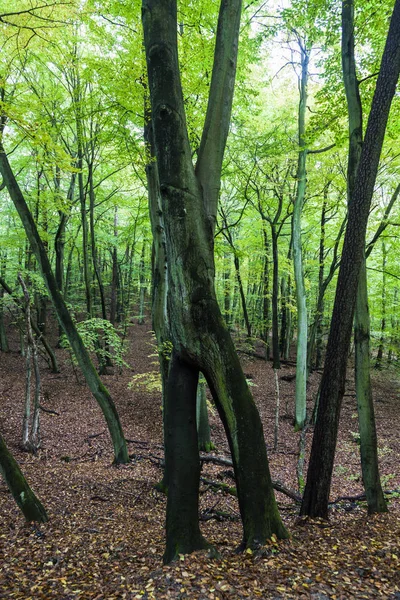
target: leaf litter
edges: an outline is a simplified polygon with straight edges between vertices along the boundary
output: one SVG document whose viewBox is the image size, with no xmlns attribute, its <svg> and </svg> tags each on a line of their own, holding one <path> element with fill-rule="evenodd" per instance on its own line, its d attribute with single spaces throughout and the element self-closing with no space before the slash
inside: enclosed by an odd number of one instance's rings
<svg viewBox="0 0 400 600">
<path fill-rule="evenodd" d="M 48 411 L 41 413 L 42 447 L 35 457 L 20 450 L 24 388 L 24 361 L 15 348 L 0 358 L 0 429 L 28 480 L 48 511 L 50 522 L 42 526 L 25 522 L 4 483 L 0 480 L 0 598 L 31 599 L 175 599 L 208 600 L 269 598 L 274 599 L 306 598 L 325 599 L 400 598 L 400 503 L 397 493 L 389 495 L 389 514 L 368 516 L 365 503 L 351 500 L 333 502 L 339 497 L 362 494 L 354 385 L 349 368 L 331 494 L 332 504 L 329 522 L 298 518 L 298 504 L 280 492 L 275 492 L 283 518 L 292 535 L 289 541 L 280 542 L 274 538 L 259 552 L 235 553 L 242 539 L 237 498 L 204 480 L 234 486 L 230 467 L 203 462 L 200 495 L 201 528 L 206 538 L 216 546 L 220 556 L 217 560 L 200 551 L 163 567 L 165 498 L 154 486 L 161 479 L 162 453 L 162 420 L 160 392 L 127 387 L 134 374 L 155 371 L 151 360 L 143 350 L 152 341 L 146 325 L 131 327 L 128 361 L 132 368 L 103 377 L 118 407 L 132 460 L 129 465 L 113 467 L 111 443 L 100 411 L 85 385 L 79 382 L 64 350 L 57 350 L 62 369 L 60 374 L 53 374 L 42 364 L 43 393 L 42 404 Z M 245 355 L 242 361 L 263 421 L 273 479 L 295 491 L 298 438 L 292 427 L 294 392 L 294 363 L 284 364 L 279 374 L 281 405 L 279 446 L 273 453 L 275 382 L 271 364 Z M 385 490 L 399 490 L 399 379 L 393 371 L 373 373 L 381 474 Z M 230 458 L 224 431 L 216 415 L 209 416 L 216 457 Z M 309 411 L 318 386 L 320 375 L 313 372 L 308 388 Z M 311 444 L 311 429 L 307 436 L 307 452 Z"/>
</svg>

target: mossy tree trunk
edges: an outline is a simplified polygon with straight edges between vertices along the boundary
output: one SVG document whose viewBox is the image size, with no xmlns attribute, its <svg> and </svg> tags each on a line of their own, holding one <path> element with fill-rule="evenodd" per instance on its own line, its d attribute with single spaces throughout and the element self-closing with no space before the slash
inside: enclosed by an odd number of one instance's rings
<svg viewBox="0 0 400 600">
<path fill-rule="evenodd" d="M 160 208 L 152 227 L 162 227 L 167 265 L 167 295 L 168 331 L 173 347 L 165 399 L 165 448 L 168 483 L 166 563 L 183 553 L 208 546 L 198 529 L 198 442 L 195 424 L 197 379 L 199 370 L 205 375 L 226 431 L 233 458 L 243 527 L 243 547 L 253 547 L 264 543 L 274 532 L 280 537 L 288 536 L 278 513 L 272 488 L 261 422 L 242 370 L 232 341 L 220 311 L 215 295 L 213 243 L 223 155 L 229 126 L 236 65 L 237 47 L 241 7 L 240 0 L 223 1 L 221 5 L 209 102 L 197 163 L 194 171 L 186 124 L 177 53 L 177 8 L 174 0 L 143 0 L 143 22 L 151 104 L 155 154 L 157 161 Z M 151 211 L 152 221 L 157 210 L 155 206 Z"/>
<path fill-rule="evenodd" d="M 2 436 L 0 434 L 0 470 L 5 481 L 17 504 L 23 513 L 27 521 L 33 521 L 43 523 L 48 522 L 48 517 L 43 506 L 30 487 L 25 478 L 16 461 L 8 449 Z"/>
<path fill-rule="evenodd" d="M 49 260 L 31 213 L 26 203 L 25 199 L 14 175 L 2 144 L 0 144 L 0 171 L 15 207 L 20 217 L 32 250 L 35 255 L 59 321 L 66 335 L 87 383 L 89 388 L 97 401 L 105 417 L 113 444 L 115 463 L 129 463 L 129 458 L 126 444 L 118 414 L 110 394 L 101 381 L 71 317 L 62 295 L 59 291 Z"/>
<path fill-rule="evenodd" d="M 387 511 L 387 505 L 383 493 L 380 480 L 377 447 L 377 438 L 370 373 L 370 323 L 368 301 L 367 272 L 365 252 L 363 252 L 360 269 L 355 310 L 354 333 L 355 343 L 355 381 L 360 437 L 361 462 L 364 486 L 366 491 L 368 510 L 371 513 Z M 360 157 L 363 138 L 362 115 L 362 106 L 356 72 L 354 30 L 354 0 L 347 0 L 343 3 L 342 16 L 342 64 L 349 118 L 349 150 L 347 175 L 348 205 L 352 203 L 354 189 Z"/>
<path fill-rule="evenodd" d="M 196 417 L 198 440 L 198 448 L 203 451 L 208 452 L 214 447 L 211 441 L 211 434 L 208 413 L 206 391 L 206 387 L 204 381 L 199 381 L 197 389 L 196 400 Z"/>
<path fill-rule="evenodd" d="M 349 206 L 347 225 L 343 248 L 323 374 L 320 388 L 319 405 L 310 458 L 306 486 L 300 513 L 327 518 L 329 496 L 335 452 L 341 404 L 344 395 L 347 360 L 351 337 L 360 270 L 365 250 L 365 238 L 368 219 L 390 107 L 395 92 L 400 70 L 400 0 L 396 0 L 394 7 L 371 108 Z"/>
</svg>

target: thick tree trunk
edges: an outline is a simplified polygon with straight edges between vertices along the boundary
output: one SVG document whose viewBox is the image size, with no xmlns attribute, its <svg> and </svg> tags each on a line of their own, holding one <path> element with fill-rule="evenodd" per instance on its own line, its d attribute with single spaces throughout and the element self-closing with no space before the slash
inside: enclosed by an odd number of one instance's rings
<svg viewBox="0 0 400 600">
<path fill-rule="evenodd" d="M 185 119 L 178 61 L 176 32 L 177 28 L 176 2 L 172 0 L 143 0 L 143 22 L 150 91 L 155 154 L 157 162 L 161 208 L 156 219 L 157 205 L 151 209 L 153 232 L 162 223 L 168 269 L 167 309 L 169 338 L 174 348 L 168 378 L 165 413 L 166 445 L 166 466 L 168 474 L 167 533 L 166 562 L 176 558 L 179 552 L 188 552 L 208 546 L 198 531 L 198 442 L 195 428 L 196 388 L 199 369 L 205 375 L 225 427 L 233 458 L 243 525 L 243 547 L 253 547 L 263 544 L 273 533 L 286 538 L 287 533 L 280 519 L 273 493 L 260 418 L 250 393 L 232 341 L 222 317 L 215 297 L 213 242 L 222 160 L 229 125 L 235 69 L 241 5 L 240 0 L 222 1 L 221 6 L 209 102 L 197 166 L 194 173 Z"/>
<path fill-rule="evenodd" d="M 181 360 L 178 355 L 174 352 L 171 358 L 167 388 L 165 423 L 165 454 L 166 470 L 168 474 L 167 520 L 166 524 L 167 532 L 166 548 L 163 562 L 168 563 L 177 558 L 179 554 L 184 554 L 200 549 L 205 549 L 211 547 L 200 533 L 198 517 L 199 505 L 199 488 L 200 466 L 196 422 L 196 394 L 198 379 L 198 370 Z"/>
<path fill-rule="evenodd" d="M 324 371 L 321 382 L 319 406 L 310 459 L 306 486 L 300 513 L 327 518 L 330 487 L 334 460 L 341 403 L 344 394 L 347 359 L 350 343 L 359 275 L 365 247 L 365 236 L 371 202 L 391 103 L 395 92 L 400 70 L 400 0 L 396 0 L 372 104 L 349 209 L 349 216 L 344 243 L 325 361 Z"/>
</svg>

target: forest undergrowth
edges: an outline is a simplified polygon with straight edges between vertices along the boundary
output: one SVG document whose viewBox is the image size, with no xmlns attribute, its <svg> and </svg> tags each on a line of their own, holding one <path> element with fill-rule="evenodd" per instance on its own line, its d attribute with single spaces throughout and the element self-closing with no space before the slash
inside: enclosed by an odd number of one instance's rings
<svg viewBox="0 0 400 600">
<path fill-rule="evenodd" d="M 374 371 L 373 376 L 381 474 L 384 489 L 389 492 L 389 514 L 368 517 L 365 502 L 353 499 L 362 493 L 354 384 L 351 369 L 348 371 L 331 495 L 330 522 L 298 519 L 298 505 L 286 495 L 276 492 L 281 514 L 292 536 L 287 542 L 272 541 L 258 554 L 235 554 L 242 537 L 237 500 L 216 484 L 234 485 L 230 466 L 203 462 L 200 503 L 201 530 L 220 552 L 219 560 L 198 552 L 163 567 L 165 497 L 154 489 L 162 474 L 162 425 L 161 396 L 158 391 L 128 386 L 134 375 L 154 371 L 154 350 L 149 324 L 130 326 L 127 360 L 132 369 L 116 370 L 103 378 L 117 404 L 132 460 L 128 466 L 112 466 L 112 446 L 99 409 L 64 350 L 57 350 L 62 372 L 51 374 L 43 361 L 41 368 L 42 381 L 41 450 L 34 456 L 20 450 L 26 363 L 18 351 L 16 339 L 9 352 L 0 355 L 0 429 L 32 487 L 45 506 L 51 521 L 41 526 L 25 523 L 4 482 L 0 480 L 0 598 L 31 599 L 140 599 L 188 598 L 192 600 L 258 598 L 312 598 L 317 599 L 400 598 L 400 502 L 399 441 L 400 374 L 393 370 Z M 279 377 L 281 409 L 278 451 L 273 451 L 274 434 L 275 380 L 271 363 L 242 354 L 243 365 L 262 417 L 273 479 L 296 491 L 296 470 L 299 436 L 293 429 L 295 363 L 283 364 Z M 222 426 L 216 414 L 210 414 L 213 456 L 230 458 Z M 309 380 L 308 399 L 311 411 L 321 374 L 314 373 Z M 311 448 L 312 427 L 307 434 L 307 448 Z M 347 495 L 351 499 L 335 501 Z"/>
</svg>

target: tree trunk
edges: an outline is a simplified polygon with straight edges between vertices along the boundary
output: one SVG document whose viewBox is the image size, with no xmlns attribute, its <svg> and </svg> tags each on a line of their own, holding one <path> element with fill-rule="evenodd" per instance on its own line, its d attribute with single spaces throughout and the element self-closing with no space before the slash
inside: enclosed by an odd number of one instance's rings
<svg viewBox="0 0 400 600">
<path fill-rule="evenodd" d="M 113 443 L 115 462 L 120 463 L 128 463 L 129 459 L 127 448 L 118 414 L 110 394 L 101 381 L 92 363 L 88 353 L 80 337 L 55 280 L 49 260 L 28 207 L 10 166 L 7 156 L 2 145 L 0 145 L 0 171 L 3 177 L 12 200 L 20 217 L 32 249 L 35 254 L 51 299 L 53 303 L 58 319 L 62 326 L 79 364 L 88 385 L 99 405 L 106 420 Z"/>
<path fill-rule="evenodd" d="M 278 238 L 276 227 L 271 224 L 272 249 L 273 255 L 273 278 L 272 301 L 272 337 L 273 359 L 273 370 L 280 369 L 280 359 L 279 336 L 279 319 L 278 312 L 279 290 L 279 269 Z"/>
<path fill-rule="evenodd" d="M 383 356 L 384 340 L 386 324 L 386 264 L 387 254 L 386 247 L 384 241 L 382 241 L 382 307 L 381 328 L 381 332 L 377 355 L 376 359 L 375 368 L 380 369 L 382 366 Z"/>
<path fill-rule="evenodd" d="M 364 486 L 366 491 L 368 509 L 370 513 L 387 511 L 387 507 L 380 481 L 377 448 L 377 439 L 370 374 L 370 322 L 368 304 L 368 296 L 366 262 L 365 253 L 363 252 L 360 269 L 355 310 L 355 381 L 360 437 L 361 462 Z M 362 144 L 362 106 L 357 82 L 354 49 L 354 9 L 353 0 L 347 0 L 343 3 L 342 22 L 343 26 L 342 39 L 342 57 L 343 73 L 349 113 L 349 150 L 347 179 L 348 183 L 348 205 L 352 203 L 354 189 Z"/>
<path fill-rule="evenodd" d="M 369 514 L 387 511 L 387 504 L 382 490 L 379 472 L 379 465 L 377 447 L 377 437 L 370 374 L 370 332 L 367 287 L 366 264 L 363 259 L 361 269 L 357 292 L 357 301 L 355 315 L 355 344 L 356 348 L 355 361 L 355 377 L 360 439 L 361 462 L 363 482 L 367 498 L 368 510 Z"/>
<path fill-rule="evenodd" d="M 248 338 L 251 338 L 251 326 L 248 314 L 247 307 L 240 270 L 240 265 L 239 258 L 236 253 L 235 249 L 233 247 L 234 255 L 234 260 L 235 270 L 241 301 L 243 313 L 243 316 L 246 328 Z"/>
<path fill-rule="evenodd" d="M 206 392 L 206 387 L 204 381 L 199 381 L 197 389 L 196 404 L 196 418 L 199 450 L 206 452 L 210 452 L 213 447 L 211 440 L 210 428 L 208 414 Z"/>
<path fill-rule="evenodd" d="M 5 481 L 17 504 L 23 513 L 27 521 L 33 521 L 43 523 L 48 522 L 48 517 L 44 508 L 29 486 L 16 461 L 6 446 L 3 438 L 0 434 L 0 470 Z"/>
<path fill-rule="evenodd" d="M 269 267 L 269 242 L 266 228 L 267 226 L 264 220 L 263 222 L 263 230 L 264 252 L 263 278 L 262 282 L 263 286 L 262 301 L 262 311 L 263 331 L 262 338 L 265 344 L 265 352 L 266 360 L 269 360 L 270 356 L 270 342 L 269 338 L 270 324 L 270 307 L 269 288 L 270 284 Z"/>
<path fill-rule="evenodd" d="M 1 285 L 1 281 L 4 280 L 6 268 L 6 261 L 7 259 L 6 254 L 0 254 L 0 270 L 1 274 L 0 283 L 0 341 L 0 351 L 4 352 L 8 352 L 9 348 L 6 330 L 4 316 L 4 289 Z"/>
<path fill-rule="evenodd" d="M 300 514 L 327 518 L 329 496 L 337 436 L 341 403 L 344 394 L 347 359 L 350 343 L 359 275 L 365 247 L 365 237 L 371 201 L 374 189 L 381 151 L 391 104 L 395 92 L 400 70 L 400 0 L 396 0 L 380 68 L 372 104 L 349 209 L 349 214 L 340 267 L 323 374 L 321 382 L 319 405 L 312 446 L 306 486 Z"/>
<path fill-rule="evenodd" d="M 118 256 L 117 246 L 118 234 L 118 209 L 117 204 L 114 208 L 114 244 L 112 248 L 112 279 L 111 283 L 110 306 L 110 321 L 114 326 L 118 318 L 120 312 L 119 305 L 119 285 L 120 277 L 119 279 Z"/>
<path fill-rule="evenodd" d="M 140 262 L 139 267 L 139 315 L 138 324 L 144 324 L 145 320 L 144 312 L 145 310 L 145 301 L 147 289 L 145 278 L 145 262 L 146 242 L 147 241 L 143 240 Z"/>
<path fill-rule="evenodd" d="M 167 534 L 166 563 L 174 559 L 181 551 L 188 552 L 208 546 L 199 533 L 198 522 L 198 494 L 199 478 L 197 436 L 195 425 L 196 391 L 198 371 L 202 371 L 206 378 L 225 428 L 232 453 L 243 525 L 243 547 L 254 547 L 263 544 L 273 533 L 286 538 L 287 533 L 280 519 L 273 493 L 260 418 L 249 390 L 232 341 L 221 314 L 215 297 L 213 244 L 222 162 L 229 124 L 236 62 L 241 3 L 236 0 L 221 3 L 210 96 L 196 169 L 194 173 L 185 119 L 177 52 L 177 25 L 176 2 L 172 0 L 144 0 L 142 13 L 151 102 L 155 152 L 157 160 L 161 209 L 158 218 L 162 220 L 168 269 L 167 305 L 169 334 L 173 347 L 166 394 L 166 468 L 168 472 Z M 159 225 L 159 220 L 154 220 L 156 205 L 151 211 L 153 232 Z"/>
<path fill-rule="evenodd" d="M 298 130 L 299 148 L 297 172 L 297 185 L 293 211 L 293 251 L 294 273 L 296 288 L 297 322 L 296 382 L 295 399 L 295 430 L 303 429 L 307 416 L 307 398 L 306 394 L 307 372 L 307 318 L 306 293 L 304 281 L 301 234 L 301 216 L 305 199 L 306 179 L 306 162 L 307 152 L 305 138 L 305 122 L 307 95 L 309 52 L 299 39 L 301 58 L 300 96 L 298 118 Z"/>
</svg>

